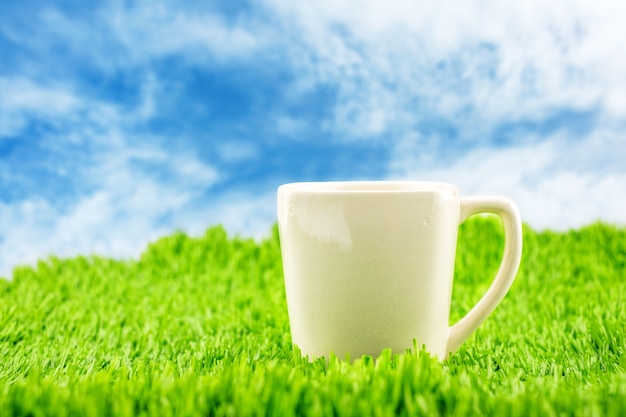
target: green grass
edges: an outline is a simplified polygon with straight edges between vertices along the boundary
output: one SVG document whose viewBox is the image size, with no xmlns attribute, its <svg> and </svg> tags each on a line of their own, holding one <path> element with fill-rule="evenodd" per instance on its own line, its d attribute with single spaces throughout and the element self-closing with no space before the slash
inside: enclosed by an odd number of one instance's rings
<svg viewBox="0 0 626 417">
<path fill-rule="evenodd" d="M 0 415 L 44 416 L 153 415 L 189 416 L 196 415 L 445 415 L 555 415 L 626 416 L 626 229 L 598 223 L 569 233 L 536 232 L 525 226 L 525 245 L 521 270 L 507 298 L 455 355 L 441 365 L 420 351 L 398 356 L 385 352 L 378 358 L 361 358 L 352 363 L 338 361 L 306 363 L 292 350 L 282 279 L 279 244 L 275 228 L 272 238 L 259 243 L 228 237 L 222 228 L 211 228 L 199 239 L 178 233 L 153 243 L 137 261 L 125 262 L 98 257 L 41 260 L 35 268 L 16 268 L 13 281 L 0 280 Z M 451 320 L 457 320 L 475 303 L 488 286 L 500 260 L 502 237 L 500 223 L 490 218 L 474 217 L 461 227 Z"/>
</svg>

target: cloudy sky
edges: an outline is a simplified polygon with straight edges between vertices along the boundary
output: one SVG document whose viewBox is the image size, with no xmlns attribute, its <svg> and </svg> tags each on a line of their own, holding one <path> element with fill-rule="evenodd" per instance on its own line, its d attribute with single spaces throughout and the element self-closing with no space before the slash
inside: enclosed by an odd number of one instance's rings
<svg viewBox="0 0 626 417">
<path fill-rule="evenodd" d="M 494 194 L 509 196 L 519 204 L 524 220 L 534 228 L 566 230 L 598 220 L 626 225 L 626 2 L 596 0 L 435 2 L 400 0 L 318 0 L 310 3 L 285 0 L 184 2 L 106 0 L 102 2 L 22 0 L 0 2 L 0 276 L 10 277 L 13 267 L 53 255 L 97 254 L 126 258 L 138 255 L 147 243 L 178 229 L 199 235 L 209 226 L 222 223 L 231 233 L 259 237 L 266 236 L 275 220 L 275 189 L 281 183 L 300 180 L 398 179 L 447 181 L 458 185 L 463 195 Z"/>
</svg>

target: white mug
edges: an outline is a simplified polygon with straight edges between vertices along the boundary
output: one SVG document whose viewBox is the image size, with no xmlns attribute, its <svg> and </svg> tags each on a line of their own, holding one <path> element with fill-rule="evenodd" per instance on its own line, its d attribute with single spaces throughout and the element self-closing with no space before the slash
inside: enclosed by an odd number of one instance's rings
<svg viewBox="0 0 626 417">
<path fill-rule="evenodd" d="M 402 354 L 416 345 L 442 360 L 457 349 L 491 313 L 504 297 L 511 285 L 519 267 L 522 249 L 522 228 L 519 212 L 513 201 L 500 197 L 459 197 L 457 187 L 449 184 L 428 182 L 373 181 L 349 182 L 309 182 L 285 184 L 278 188 L 278 222 L 289 319 L 293 343 L 311 360 L 333 354 L 340 358 L 348 356 L 353 359 L 366 355 L 377 356 L 386 348 Z M 503 258 L 495 279 L 480 301 L 456 324 L 449 326 L 451 300 L 458 227 L 468 216 L 480 212 L 496 213 L 503 221 L 505 238 Z"/>
</svg>

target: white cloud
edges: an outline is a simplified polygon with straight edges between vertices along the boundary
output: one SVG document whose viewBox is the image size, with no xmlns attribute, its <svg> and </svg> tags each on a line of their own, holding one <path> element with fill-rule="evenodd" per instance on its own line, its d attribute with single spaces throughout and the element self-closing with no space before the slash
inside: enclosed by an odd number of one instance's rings
<svg viewBox="0 0 626 417">
<path fill-rule="evenodd" d="M 264 46 L 264 30 L 256 26 L 255 22 L 239 19 L 233 23 L 226 22 L 218 15 L 179 4 L 175 6 L 167 2 L 140 2 L 130 5 L 123 2 L 109 2 L 94 10 L 87 20 L 77 19 L 59 8 L 47 6 L 34 14 L 34 18 L 40 21 L 43 28 L 38 28 L 33 39 L 18 39 L 18 42 L 33 45 L 46 44 L 47 40 L 36 36 L 46 36 L 63 42 L 66 49 L 80 59 L 88 58 L 91 64 L 105 70 L 115 70 L 132 66 L 142 66 L 160 58 L 175 55 L 194 63 L 210 62 L 212 60 L 227 60 L 247 57 Z"/>
<path fill-rule="evenodd" d="M 187 11 L 179 8 L 172 8 L 166 3 L 150 3 L 139 3 L 133 7 L 121 7 L 117 4 L 110 8 L 103 11 L 103 15 L 119 40 L 130 50 L 136 49 L 140 44 L 140 51 L 149 55 L 163 55 L 189 50 L 201 53 L 203 49 L 219 57 L 233 57 L 245 55 L 258 48 L 260 41 L 259 37 L 242 24 L 228 25 L 216 16 L 204 13 L 197 13 L 192 10 Z"/>
<path fill-rule="evenodd" d="M 172 231 L 186 221 L 177 216 L 195 204 L 200 195 L 214 184 L 217 179 L 217 172 L 191 155 L 169 155 L 159 148 L 146 147 L 137 150 L 127 146 L 123 149 L 112 149 L 100 158 L 98 166 L 83 167 L 82 173 L 95 191 L 82 196 L 76 201 L 67 206 L 61 207 L 51 202 L 40 199 L 18 201 L 10 204 L 0 203 L 0 228 L 2 235 L 0 242 L 0 276 L 9 276 L 12 268 L 18 264 L 30 264 L 50 254 L 63 257 L 94 253 L 101 255 L 125 258 L 136 256 L 143 250 L 148 242 Z M 161 173 L 166 173 L 166 178 L 159 179 L 140 165 L 157 164 Z M 163 216 L 174 216 L 173 220 L 163 220 Z"/>
<path fill-rule="evenodd" d="M 216 149 L 220 159 L 226 162 L 239 162 L 247 160 L 253 160 L 259 155 L 259 151 L 256 145 L 252 143 L 238 140 L 230 140 L 226 139 L 217 144 L 216 145 Z"/>
<path fill-rule="evenodd" d="M 330 83 L 338 87 L 334 127 L 350 136 L 369 136 L 359 128 L 370 123 L 373 134 L 413 130 L 416 124 L 433 116 L 448 119 L 469 132 L 475 126 L 483 127 L 471 137 L 481 137 L 484 130 L 504 121 L 541 120 L 557 109 L 583 110 L 600 107 L 610 118 L 626 118 L 626 77 L 626 58 L 617 53 L 626 37 L 626 6 L 620 1 L 569 1 L 543 2 L 539 0 L 521 2 L 471 1 L 453 5 L 421 1 L 322 1 L 309 3 L 267 0 L 267 4 L 281 17 L 293 43 L 293 49 L 302 49 L 303 43 L 316 59 L 301 61 L 302 73 L 322 83 Z"/>
<path fill-rule="evenodd" d="M 11 78 L 5 77 L 0 77 L 0 138 L 18 134 L 31 118 L 47 118 L 53 122 L 57 118 L 63 119 L 74 113 L 81 106 L 81 100 L 67 88 L 56 86 L 43 86 L 22 77 Z"/>
<path fill-rule="evenodd" d="M 626 224 L 626 213 L 623 209 L 626 205 L 626 166 L 622 163 L 626 149 L 617 147 L 623 140 L 613 132 L 599 131 L 582 140 L 559 136 L 538 143 L 498 149 L 480 148 L 470 151 L 462 157 L 451 162 L 446 167 L 421 157 L 418 143 L 409 138 L 414 147 L 404 146 L 401 150 L 404 154 L 404 159 L 396 159 L 392 167 L 394 177 L 415 180 L 432 180 L 449 182 L 458 185 L 462 195 L 499 195 L 508 197 L 517 202 L 525 222 L 538 229 L 548 228 L 560 230 L 579 227 L 597 220 Z"/>
<path fill-rule="evenodd" d="M 308 127 L 308 122 L 304 119 L 292 117 L 288 115 L 282 115 L 275 118 L 275 128 L 278 133 L 297 140 L 301 134 L 305 132 L 309 126 Z"/>
<path fill-rule="evenodd" d="M 235 190 L 226 192 L 219 200 L 206 201 L 195 205 L 187 210 L 182 210 L 178 213 L 176 222 L 181 228 L 194 235 L 202 234 L 208 226 L 223 225 L 230 234 L 261 239 L 269 236 L 272 226 L 276 221 L 276 189 L 268 190 L 264 188 L 259 190 L 255 193 L 244 193 Z"/>
<path fill-rule="evenodd" d="M 23 201 L 13 204 L 0 204 L 0 228 L 3 232 L 0 242 L 0 277 L 11 277 L 12 268 L 18 265 L 32 265 L 50 255 L 61 257 L 95 254 L 123 259 L 136 258 L 146 248 L 147 244 L 176 230 L 183 230 L 193 235 L 202 235 L 208 226 L 223 225 L 231 234 L 261 239 L 269 236 L 271 226 L 275 221 L 275 190 L 261 192 L 254 196 L 231 191 L 218 201 L 200 199 L 197 195 L 198 189 L 186 186 L 183 178 L 170 185 L 158 184 L 148 178 L 134 179 L 130 187 L 103 189 L 82 198 L 73 205 L 62 210 L 43 200 Z M 167 221 L 160 220 L 163 214 L 172 217 Z"/>
<path fill-rule="evenodd" d="M 59 146 L 67 142 L 79 143 L 103 141 L 111 144 L 120 142 L 119 130 L 123 127 L 149 118 L 154 111 L 154 95 L 158 93 L 157 84 L 148 76 L 141 87 L 140 102 L 136 107 L 131 106 L 126 108 L 122 105 L 91 98 L 70 82 L 60 83 L 50 79 L 42 80 L 29 79 L 21 76 L 15 77 L 0 77 L 0 137 L 19 136 L 30 123 L 42 122 L 63 133 L 53 138 L 49 138 L 51 142 L 58 142 Z"/>
<path fill-rule="evenodd" d="M 29 184 L 43 174 L 30 174 L 27 193 L 0 203 L 0 276 L 9 276 L 14 265 L 32 263 L 51 254 L 62 256 L 95 253 L 106 256 L 127 257 L 137 255 L 149 241 L 171 231 L 177 226 L 170 218 L 191 205 L 218 181 L 219 175 L 216 168 L 200 160 L 190 151 L 166 146 L 171 139 L 137 132 L 135 127 L 150 118 L 157 112 L 155 96 L 161 92 L 158 82 L 148 77 L 140 88 L 139 101 L 134 105 L 111 103 L 79 95 L 69 89 L 51 88 L 31 80 L 7 77 L 0 79 L 1 116 L 20 121 L 3 133 L 17 135 L 34 120 L 54 125 L 55 129 L 38 133 L 37 140 L 46 146 L 33 157 L 35 168 L 63 178 L 67 192 L 54 198 Z M 27 187 L 23 182 L 25 173 L 17 176 L 11 172 L 20 168 L 22 161 L 8 154 L 0 167 L 0 178 L 6 187 Z"/>
</svg>

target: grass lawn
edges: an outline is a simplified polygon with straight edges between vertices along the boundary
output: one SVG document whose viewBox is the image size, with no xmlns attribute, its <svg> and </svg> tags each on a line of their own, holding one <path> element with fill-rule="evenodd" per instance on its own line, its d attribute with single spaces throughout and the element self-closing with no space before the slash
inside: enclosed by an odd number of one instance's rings
<svg viewBox="0 0 626 417">
<path fill-rule="evenodd" d="M 13 281 L 0 280 L 0 415 L 44 416 L 155 415 L 187 416 L 226 415 L 382 415 L 553 415 L 626 416 L 626 229 L 598 223 L 566 233 L 536 232 L 525 226 L 523 265 L 506 299 L 459 351 L 442 364 L 419 351 L 397 356 L 384 352 L 378 358 L 365 357 L 350 363 L 338 361 L 306 363 L 291 347 L 277 233 L 264 242 L 231 238 L 220 228 L 210 228 L 203 237 L 191 238 L 179 232 L 153 243 L 137 261 L 119 261 L 95 256 L 41 261 L 35 268 L 16 268 Z M 461 226 L 451 320 L 456 321 L 479 299 L 495 274 L 502 251 L 501 225 L 496 219 L 475 217 Z"/>
</svg>

